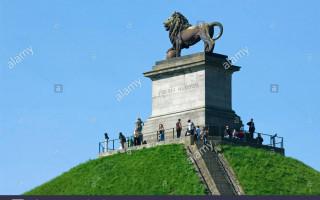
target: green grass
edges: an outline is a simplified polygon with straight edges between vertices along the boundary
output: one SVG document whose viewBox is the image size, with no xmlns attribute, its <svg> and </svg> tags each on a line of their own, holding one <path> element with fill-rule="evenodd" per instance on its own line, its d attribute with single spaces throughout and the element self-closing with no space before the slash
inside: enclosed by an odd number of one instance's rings
<svg viewBox="0 0 320 200">
<path fill-rule="evenodd" d="M 89 161 L 79 165 L 66 172 L 54 179 L 24 194 L 27 195 L 205 195 L 205 189 L 194 169 L 192 165 L 188 162 L 186 152 L 183 145 L 165 145 L 137 151 L 133 151 L 129 154 L 124 153 Z M 264 150 L 249 147 L 245 147 L 224 145 L 222 149 L 225 156 L 234 170 L 241 185 L 247 195 L 320 195 L 320 172 L 317 171 L 297 160 Z"/>
<path fill-rule="evenodd" d="M 131 151 L 131 154 L 118 154 L 103 158 L 88 161 L 73 168 L 69 171 L 46 183 L 24 194 L 27 195 L 204 195 L 205 191 L 204 187 L 201 183 L 192 165 L 188 162 L 186 152 L 183 145 L 164 145 L 153 148 L 136 151 Z"/>
<path fill-rule="evenodd" d="M 248 147 L 226 146 L 222 146 L 223 152 L 236 174 L 239 181 L 246 194 L 251 195 L 320 195 L 320 172 L 317 171 L 301 162 L 295 159 L 282 156 L 265 150 Z"/>
</svg>

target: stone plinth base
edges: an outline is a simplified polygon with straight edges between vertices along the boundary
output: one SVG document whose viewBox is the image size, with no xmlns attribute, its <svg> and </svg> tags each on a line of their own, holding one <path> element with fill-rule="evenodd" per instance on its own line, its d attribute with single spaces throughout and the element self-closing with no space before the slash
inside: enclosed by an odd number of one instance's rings
<svg viewBox="0 0 320 200">
<path fill-rule="evenodd" d="M 210 127 L 210 135 L 220 135 L 224 126 L 228 125 L 232 128 L 239 128 L 242 124 L 240 117 L 236 115 L 232 108 L 232 97 L 231 83 L 233 72 L 239 71 L 240 67 L 236 66 L 232 66 L 226 69 L 227 56 L 216 54 L 195 53 L 191 55 L 179 57 L 157 62 L 151 71 L 144 73 L 144 75 L 152 80 L 152 114 L 146 122 L 143 130 L 143 134 L 155 134 L 159 127 L 159 124 L 163 124 L 166 131 L 172 131 L 178 119 L 181 119 L 182 125 L 186 127 L 189 118 L 197 125 L 202 126 L 206 125 Z M 181 133 L 185 134 L 186 128 Z"/>
</svg>

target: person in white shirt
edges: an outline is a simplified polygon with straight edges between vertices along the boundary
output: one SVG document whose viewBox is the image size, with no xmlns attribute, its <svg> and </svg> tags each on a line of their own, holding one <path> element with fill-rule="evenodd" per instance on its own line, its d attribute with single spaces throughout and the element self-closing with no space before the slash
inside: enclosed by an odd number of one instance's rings
<svg viewBox="0 0 320 200">
<path fill-rule="evenodd" d="M 194 132 L 195 128 L 193 123 L 189 118 L 188 122 L 187 129 L 188 134 L 190 135 L 194 135 Z"/>
</svg>

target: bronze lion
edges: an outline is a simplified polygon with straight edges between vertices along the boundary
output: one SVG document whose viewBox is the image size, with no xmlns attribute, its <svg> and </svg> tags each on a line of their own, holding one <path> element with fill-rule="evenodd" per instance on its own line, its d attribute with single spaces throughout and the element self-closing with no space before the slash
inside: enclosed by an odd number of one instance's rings
<svg viewBox="0 0 320 200">
<path fill-rule="evenodd" d="M 164 28 L 165 26 L 166 31 L 169 31 L 169 36 L 172 46 L 167 52 L 167 59 L 174 57 L 180 57 L 182 49 L 187 48 L 195 44 L 201 40 L 204 42 L 204 51 L 207 53 L 212 53 L 215 45 L 215 41 L 221 37 L 223 33 L 223 28 L 222 24 L 218 22 L 206 23 L 201 23 L 197 25 L 193 26 L 188 22 L 187 18 L 178 12 L 174 12 L 164 23 Z M 214 30 L 214 26 L 219 27 L 220 31 L 217 37 L 213 38 Z"/>
</svg>

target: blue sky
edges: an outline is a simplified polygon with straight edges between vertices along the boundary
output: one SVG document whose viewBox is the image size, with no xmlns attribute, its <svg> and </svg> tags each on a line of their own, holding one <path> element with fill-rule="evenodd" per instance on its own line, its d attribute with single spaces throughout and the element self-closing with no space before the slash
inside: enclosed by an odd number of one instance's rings
<svg viewBox="0 0 320 200">
<path fill-rule="evenodd" d="M 320 59 L 319 34 L 319 1 L 261 1 L 255 0 L 235 1 L 176 1 L 172 0 L 164 1 L 77 1 L 73 0 L 37 1 L 0 0 L 0 7 L 0 160 L 0 194 L 20 194 L 58 175 L 81 162 L 96 158 L 98 149 L 97 145 L 106 129 L 113 138 L 121 130 L 127 135 L 132 133 L 135 119 L 139 116 L 145 119 L 151 114 L 151 81 L 141 76 L 143 72 L 150 70 L 155 61 L 162 60 L 170 44 L 162 23 L 166 19 L 176 10 L 184 13 L 192 24 L 202 21 L 221 21 L 224 25 L 224 34 L 215 46 L 215 52 L 231 56 L 243 48 L 248 48 L 250 54 L 238 60 L 236 64 L 242 67 L 241 71 L 233 75 L 233 109 L 246 121 L 253 117 L 256 123 L 257 131 L 267 133 L 277 133 L 285 138 L 286 155 L 299 159 L 320 171 L 320 166 L 318 142 L 319 134 L 317 127 L 320 119 L 319 71 Z M 140 79 L 141 85 L 119 101 L 116 98 L 117 91 L 126 87 L 132 82 Z M 25 54 L 18 64 L 10 68 L 7 62 L 28 48 L 32 48 L 33 53 Z M 204 46 L 200 43 L 194 47 L 183 51 L 183 55 L 201 51 Z M 54 84 L 63 84 L 63 93 L 54 93 Z M 279 84 L 279 93 L 270 93 L 270 84 Z"/>
</svg>

